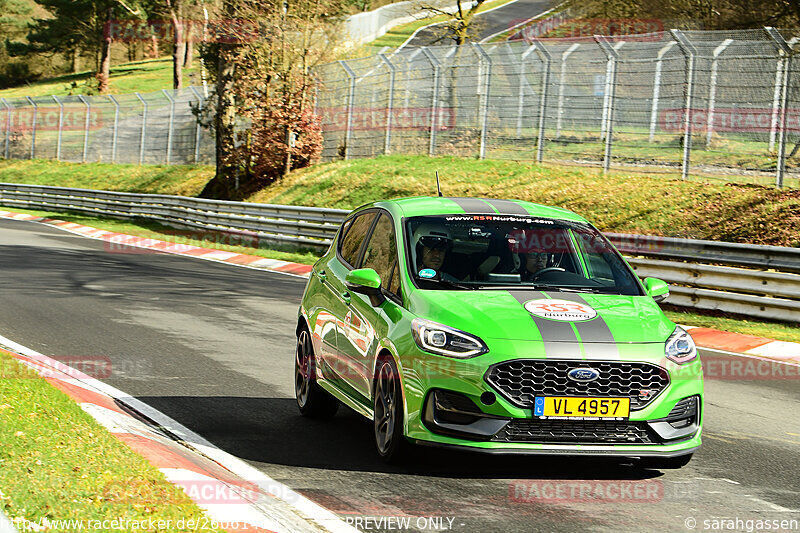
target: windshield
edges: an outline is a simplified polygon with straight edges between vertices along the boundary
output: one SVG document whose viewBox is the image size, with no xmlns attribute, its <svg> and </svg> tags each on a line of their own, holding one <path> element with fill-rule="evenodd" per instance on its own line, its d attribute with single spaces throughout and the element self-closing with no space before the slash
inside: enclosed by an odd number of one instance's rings
<svg viewBox="0 0 800 533">
<path fill-rule="evenodd" d="M 551 290 L 631 295 L 642 295 L 641 289 L 633 273 L 617 252 L 597 230 L 587 224 L 525 216 L 503 215 L 441 215 L 409 218 L 406 222 L 405 238 L 411 274 L 417 286 L 424 289 L 531 288 Z"/>
</svg>

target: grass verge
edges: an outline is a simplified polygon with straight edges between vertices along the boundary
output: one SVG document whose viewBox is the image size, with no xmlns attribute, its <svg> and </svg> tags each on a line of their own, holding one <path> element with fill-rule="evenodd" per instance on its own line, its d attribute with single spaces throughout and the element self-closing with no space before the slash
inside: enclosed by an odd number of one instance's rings
<svg viewBox="0 0 800 533">
<path fill-rule="evenodd" d="M 168 482 L 156 468 L 109 433 L 70 398 L 6 353 L 0 352 L 0 507 L 10 519 L 24 519 L 41 526 L 41 520 L 79 520 L 85 525 L 91 520 L 171 520 L 173 524 L 182 519 L 200 519 L 205 515 L 180 488 Z M 74 528 L 55 527 L 47 530 L 63 531 Z"/>
<path fill-rule="evenodd" d="M 679 324 L 689 325 L 764 337 L 783 341 L 800 343 L 800 326 L 793 324 L 754 321 L 747 317 L 721 313 L 710 312 L 702 314 L 695 312 L 691 312 L 675 306 L 666 306 L 664 312 L 670 320 Z"/>
</svg>

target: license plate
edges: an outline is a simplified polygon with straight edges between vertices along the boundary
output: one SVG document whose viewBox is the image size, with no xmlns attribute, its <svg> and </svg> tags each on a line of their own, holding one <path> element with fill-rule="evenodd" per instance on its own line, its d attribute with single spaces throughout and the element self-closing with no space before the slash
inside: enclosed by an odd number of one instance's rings
<svg viewBox="0 0 800 533">
<path fill-rule="evenodd" d="M 630 408 L 630 398 L 603 398 L 581 397 L 535 397 L 533 416 L 551 418 L 613 419 L 624 419 L 629 416 Z"/>
</svg>

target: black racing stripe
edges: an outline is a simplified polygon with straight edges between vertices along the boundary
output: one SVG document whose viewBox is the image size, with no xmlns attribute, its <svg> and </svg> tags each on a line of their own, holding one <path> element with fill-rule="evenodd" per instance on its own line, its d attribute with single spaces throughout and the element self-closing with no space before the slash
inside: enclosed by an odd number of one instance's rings
<svg viewBox="0 0 800 533">
<path fill-rule="evenodd" d="M 577 321 L 573 323 L 578 331 L 588 359 L 607 359 L 618 360 L 620 356 L 614 337 L 604 319 L 599 315 L 593 320 L 583 322 Z M 576 293 L 557 292 L 551 292 L 547 295 L 553 298 L 565 300 L 591 306 L 581 295 Z"/>
<path fill-rule="evenodd" d="M 456 197 L 448 197 L 448 199 L 456 203 L 468 214 L 474 213 L 483 214 L 497 214 L 496 210 L 489 204 L 481 199 Z"/>
<path fill-rule="evenodd" d="M 482 200 L 488 203 L 493 207 L 501 214 L 527 215 L 530 216 L 530 213 L 522 206 L 514 201 L 498 199 L 491 199 L 487 198 Z"/>
<path fill-rule="evenodd" d="M 577 337 L 569 322 L 560 322 L 541 318 L 531 314 L 530 316 L 538 329 L 542 337 L 545 351 L 546 358 L 572 359 L 581 360 L 581 355 Z M 530 300 L 537 299 L 537 292 L 525 291 L 518 291 L 510 290 L 509 292 L 521 305 Z"/>
</svg>

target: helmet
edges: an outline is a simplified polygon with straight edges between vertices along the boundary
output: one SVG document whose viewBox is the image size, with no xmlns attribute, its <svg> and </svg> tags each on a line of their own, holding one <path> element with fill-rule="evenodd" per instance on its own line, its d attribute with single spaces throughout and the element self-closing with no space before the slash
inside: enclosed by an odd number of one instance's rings
<svg viewBox="0 0 800 533">
<path fill-rule="evenodd" d="M 448 250 L 452 248 L 453 242 L 451 234 L 448 228 L 442 225 L 427 223 L 422 223 L 413 233 L 412 241 L 416 250 L 420 245 L 430 248 L 444 248 Z"/>
</svg>

